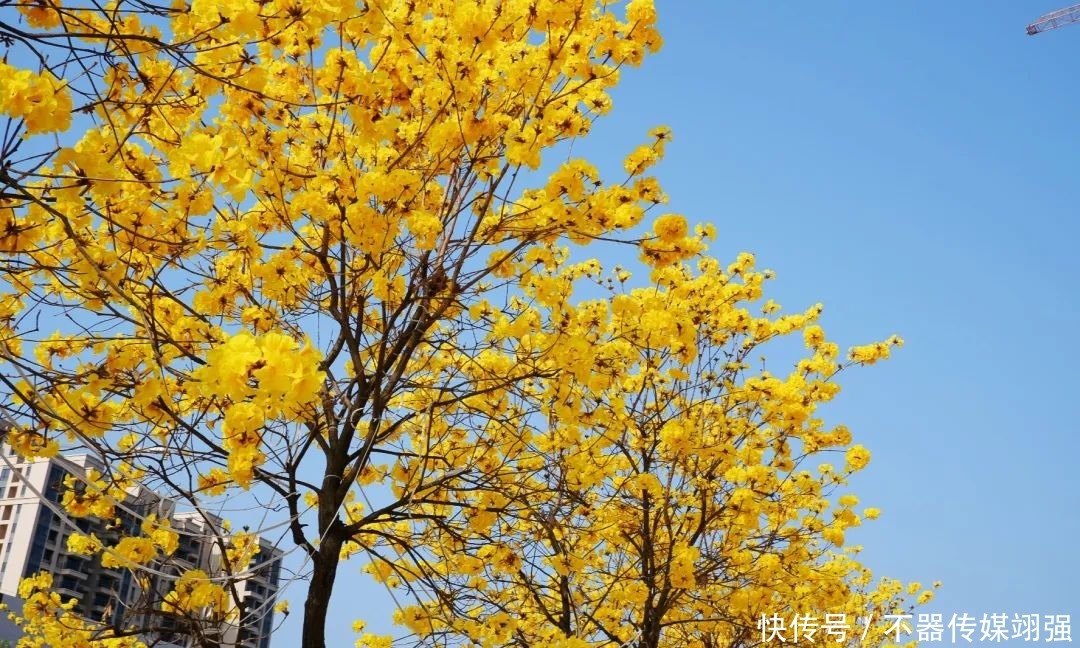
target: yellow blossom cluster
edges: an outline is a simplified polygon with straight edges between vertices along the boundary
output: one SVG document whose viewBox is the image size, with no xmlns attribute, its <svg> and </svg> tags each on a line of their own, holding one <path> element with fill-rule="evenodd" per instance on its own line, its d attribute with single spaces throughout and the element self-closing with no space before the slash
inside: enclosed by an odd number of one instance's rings
<svg viewBox="0 0 1080 648">
<path fill-rule="evenodd" d="M 223 447 L 228 451 L 229 478 L 244 488 L 251 484 L 255 470 L 266 460 L 261 448 L 263 426 L 269 420 L 279 416 L 297 417 L 317 398 L 322 385 L 322 373 L 319 369 L 320 356 L 309 343 L 301 349 L 293 338 L 275 331 L 257 336 L 241 331 L 208 351 L 205 365 L 193 374 L 195 381 L 194 394 L 223 403 L 224 419 L 221 430 Z M 201 488 L 215 488 L 225 483 L 221 472 L 212 472 L 205 476 Z"/>
<path fill-rule="evenodd" d="M 208 575 L 203 570 L 193 569 L 185 572 L 177 581 L 172 590 L 166 595 L 162 604 L 163 610 L 189 614 L 201 615 L 207 614 L 213 618 L 222 618 L 227 612 L 229 608 L 227 594 L 222 586 L 210 580 Z"/>
<path fill-rule="evenodd" d="M 248 568 L 253 557 L 261 551 L 258 537 L 251 533 L 241 532 L 232 535 L 225 553 L 226 557 L 226 563 L 230 572 L 239 573 Z"/>
<path fill-rule="evenodd" d="M 903 346 L 903 339 L 895 335 L 884 341 L 866 345 L 852 347 L 849 351 L 848 355 L 849 359 L 857 363 L 866 364 L 873 364 L 880 360 L 889 358 L 890 354 L 892 348 Z"/>
<path fill-rule="evenodd" d="M 149 564 L 157 555 L 154 541 L 146 537 L 129 537 L 122 538 L 103 555 L 101 561 L 104 567 L 125 567 Z"/>
<path fill-rule="evenodd" d="M 21 647 L 40 646 L 71 646 L 79 648 L 146 648 L 145 644 L 139 637 L 115 628 L 99 628 L 95 622 L 83 618 L 74 612 L 76 599 L 63 600 L 57 593 L 50 591 L 53 576 L 45 571 L 21 580 L 18 591 L 19 598 L 23 600 L 22 613 L 11 612 L 7 615 L 21 630 L 23 634 L 17 645 Z M 5 603 L 0 609 L 8 608 Z"/>
<path fill-rule="evenodd" d="M 38 73 L 14 67 L 5 62 L 0 63 L 0 114 L 23 120 L 28 134 L 63 131 L 70 127 L 72 111 L 72 98 L 64 83 L 48 72 Z"/>
<path fill-rule="evenodd" d="M 146 565 L 160 558 L 170 556 L 178 549 L 179 537 L 167 519 L 159 519 L 156 514 L 151 514 L 142 520 L 141 525 L 142 536 L 124 536 L 115 545 L 107 546 L 94 534 L 73 533 L 67 537 L 67 550 L 77 554 L 90 556 L 101 554 L 101 564 L 106 567 L 135 568 L 140 565 Z"/>
<path fill-rule="evenodd" d="M 73 533 L 67 537 L 66 544 L 68 551 L 76 554 L 88 556 L 97 554 L 104 548 L 102 543 L 95 534 L 86 535 L 79 533 Z"/>
<path fill-rule="evenodd" d="M 69 475 L 64 480 L 65 489 L 61 501 L 66 511 L 76 517 L 83 517 L 92 516 L 105 519 L 113 519 L 115 511 L 115 502 L 120 500 L 114 499 L 118 493 L 114 486 L 102 476 L 100 472 L 92 468 L 83 476 L 77 477 Z"/>
<path fill-rule="evenodd" d="M 24 458 L 45 457 L 55 456 L 59 451 L 59 444 L 53 439 L 49 439 L 39 433 L 24 429 L 9 430 L 4 441 L 13 448 L 17 454 Z"/>
<path fill-rule="evenodd" d="M 19 10 L 23 15 L 30 26 L 43 29 L 51 29 L 59 26 L 61 22 L 60 12 L 56 9 L 60 6 L 59 0 L 34 0 L 17 6 Z"/>
<path fill-rule="evenodd" d="M 155 514 L 151 514 L 144 518 L 141 524 L 141 530 L 152 542 L 156 548 L 166 555 L 171 555 L 177 550 L 179 543 L 179 537 L 177 533 L 173 531 L 171 523 L 168 519 L 160 518 Z"/>
</svg>

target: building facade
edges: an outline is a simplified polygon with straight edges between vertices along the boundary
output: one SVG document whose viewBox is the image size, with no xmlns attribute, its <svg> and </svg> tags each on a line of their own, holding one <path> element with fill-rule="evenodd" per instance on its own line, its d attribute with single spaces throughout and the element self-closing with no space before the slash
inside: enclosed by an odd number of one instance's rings
<svg viewBox="0 0 1080 648">
<path fill-rule="evenodd" d="M 176 503 L 142 487 L 130 490 L 122 507 L 116 507 L 117 520 L 106 521 L 95 518 L 69 518 L 75 527 L 62 519 L 43 500 L 59 505 L 66 476 L 83 476 L 88 468 L 103 469 L 90 455 L 68 455 L 26 462 L 7 446 L 0 443 L 0 592 L 8 603 L 14 603 L 21 579 L 43 570 L 53 575 L 53 589 L 63 597 L 78 600 L 74 611 L 85 618 L 124 625 L 144 623 L 159 629 L 155 635 L 146 637 L 163 647 L 188 648 L 193 640 L 184 637 L 180 622 L 160 613 L 161 596 L 173 588 L 169 578 L 152 576 L 145 590 L 129 569 L 104 567 L 98 556 L 88 557 L 67 551 L 67 538 L 73 533 L 93 534 L 109 545 L 125 535 L 139 535 L 142 519 L 151 514 L 170 521 L 179 538 L 179 549 L 164 563 L 152 566 L 158 571 L 178 574 L 188 569 L 201 569 L 212 576 L 223 575 L 220 547 L 209 540 L 221 526 L 221 520 L 194 512 L 176 512 Z M 234 583 L 243 610 L 236 623 L 225 623 L 214 630 L 221 648 L 269 648 L 282 552 L 262 539 L 260 548 L 243 578 Z"/>
</svg>

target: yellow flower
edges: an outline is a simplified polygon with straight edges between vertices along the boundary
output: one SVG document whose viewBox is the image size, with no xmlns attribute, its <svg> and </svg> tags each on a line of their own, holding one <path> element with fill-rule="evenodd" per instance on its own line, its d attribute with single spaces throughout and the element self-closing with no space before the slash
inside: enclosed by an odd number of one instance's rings
<svg viewBox="0 0 1080 648">
<path fill-rule="evenodd" d="M 812 350 L 816 350 L 821 344 L 825 342 L 825 335 L 823 329 L 817 325 L 812 325 L 804 329 L 804 341 L 807 347 Z"/>
<path fill-rule="evenodd" d="M 19 11 L 26 17 L 27 23 L 36 28 L 45 29 L 51 29 L 57 27 L 61 24 L 59 13 L 53 8 L 47 4 L 43 0 L 39 0 L 31 4 L 25 4 L 18 6 Z"/>
<path fill-rule="evenodd" d="M 852 347 L 848 353 L 848 358 L 854 362 L 868 365 L 890 357 L 890 352 L 892 347 L 899 347 L 903 345 L 904 341 L 898 336 L 895 335 L 884 341 L 866 345 Z"/>
<path fill-rule="evenodd" d="M 696 584 L 695 563 L 700 556 L 700 551 L 697 547 L 679 544 L 673 549 L 671 561 L 670 575 L 671 583 L 674 587 L 683 588 L 691 588 Z"/>
<path fill-rule="evenodd" d="M 662 241 L 671 242 L 677 241 L 687 235 L 688 231 L 688 224 L 686 220 L 683 216 L 672 214 L 669 214 L 658 217 L 654 224 L 654 230 Z"/>
<path fill-rule="evenodd" d="M 166 595 L 164 608 L 180 612 L 197 613 L 207 609 L 213 614 L 222 614 L 228 609 L 228 596 L 222 587 L 210 581 L 205 571 L 194 569 L 183 573 L 176 583 L 173 590 Z"/>
<path fill-rule="evenodd" d="M 141 537 L 125 537 L 114 547 L 104 553 L 101 559 L 102 565 L 106 567 L 123 567 L 135 564 L 141 565 L 150 562 L 157 554 L 153 541 L 149 538 Z"/>
<path fill-rule="evenodd" d="M 203 493 L 209 496 L 217 496 L 223 494 L 231 480 L 228 474 L 223 470 L 219 468 L 212 468 L 207 474 L 198 476 L 198 490 Z"/>
<path fill-rule="evenodd" d="M 822 537 L 837 547 L 843 546 L 845 539 L 845 535 L 843 530 L 835 527 L 828 527 L 822 530 Z"/>
<path fill-rule="evenodd" d="M 838 501 L 841 506 L 848 507 L 852 507 L 856 506 L 859 502 L 858 497 L 852 494 L 846 494 L 841 496 Z"/>
<path fill-rule="evenodd" d="M 675 420 L 666 422 L 660 432 L 660 439 L 672 454 L 684 454 L 690 452 L 693 446 L 691 432 L 681 423 Z"/>
<path fill-rule="evenodd" d="M 179 542 L 179 537 L 177 533 L 172 531 L 170 522 L 167 519 L 163 520 L 158 520 L 156 514 L 152 514 L 143 520 L 141 527 L 142 532 L 150 537 L 154 545 L 160 549 L 165 555 L 171 555 L 177 550 Z"/>
<path fill-rule="evenodd" d="M 657 126 L 649 130 L 649 136 L 661 141 L 672 141 L 672 132 L 669 126 Z M 639 6 L 643 6 L 647 4 L 651 4 L 651 0 L 646 0 L 646 2 L 636 2 L 632 1 L 630 5 L 638 4 Z M 628 12 L 629 10 L 629 4 L 628 6 Z"/>
<path fill-rule="evenodd" d="M 95 554 L 102 550 L 102 544 L 98 538 L 93 534 L 87 536 L 80 533 L 72 533 L 67 539 L 67 549 L 73 553 L 87 556 Z"/>
<path fill-rule="evenodd" d="M 870 452 L 864 447 L 859 444 L 848 449 L 845 456 L 848 469 L 853 472 L 861 470 L 869 463 L 871 456 Z"/>
<path fill-rule="evenodd" d="M 651 147 L 647 146 L 640 146 L 627 156 L 624 162 L 624 170 L 631 176 L 636 176 L 642 174 L 659 159 L 659 155 L 657 151 Z"/>
<path fill-rule="evenodd" d="M 0 91 L 0 113 L 24 120 L 28 134 L 63 131 L 70 127 L 73 107 L 71 95 L 64 83 L 46 71 L 39 75 L 26 70 L 20 70 L 0 61 L 0 87 L 6 88 Z M 47 14 L 40 11 L 33 15 L 47 21 Z M 55 11 L 49 10 L 50 15 L 55 16 Z"/>
</svg>

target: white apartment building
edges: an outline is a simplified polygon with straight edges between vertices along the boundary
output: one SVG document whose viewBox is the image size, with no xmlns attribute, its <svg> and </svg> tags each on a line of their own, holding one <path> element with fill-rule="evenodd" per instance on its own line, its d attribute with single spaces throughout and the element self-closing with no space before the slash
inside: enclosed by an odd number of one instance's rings
<svg viewBox="0 0 1080 648">
<path fill-rule="evenodd" d="M 161 647 L 189 648 L 194 643 L 169 629 L 181 629 L 176 621 L 150 610 L 160 610 L 161 595 L 173 588 L 168 578 L 152 577 L 149 591 L 142 591 L 129 569 L 104 568 L 98 557 L 86 557 L 67 551 L 67 538 L 76 530 L 47 506 L 37 494 L 58 505 L 67 475 L 83 475 L 88 468 L 103 469 L 99 462 L 89 455 L 68 455 L 25 462 L 6 445 L 0 444 L 0 594 L 15 608 L 20 580 L 43 569 L 53 574 L 53 589 L 64 597 L 80 601 L 74 610 L 84 618 L 126 624 L 146 622 L 159 630 L 152 638 Z M 222 575 L 220 547 L 209 539 L 221 520 L 194 512 L 177 512 L 175 503 L 143 487 L 129 490 L 128 499 L 116 511 L 120 524 L 95 518 L 72 519 L 79 531 L 94 534 L 108 544 L 124 535 L 138 535 L 142 518 L 154 512 L 160 518 L 168 518 L 179 535 L 179 548 L 169 562 L 154 566 L 156 570 L 177 573 L 196 567 L 214 576 Z M 261 539 L 260 548 L 248 570 L 250 575 L 234 584 L 245 609 L 238 624 L 224 624 L 214 632 L 221 648 L 269 648 L 282 552 Z"/>
</svg>

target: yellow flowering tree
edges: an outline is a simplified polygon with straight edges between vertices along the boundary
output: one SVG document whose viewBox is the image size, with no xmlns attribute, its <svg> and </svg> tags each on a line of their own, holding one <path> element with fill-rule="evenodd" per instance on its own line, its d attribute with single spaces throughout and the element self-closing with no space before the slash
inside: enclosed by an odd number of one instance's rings
<svg viewBox="0 0 1080 648">
<path fill-rule="evenodd" d="M 6 442 L 27 458 L 82 447 L 106 467 L 67 479 L 60 502 L 69 517 L 112 520 L 140 484 L 202 516 L 201 532 L 218 548 L 223 576 L 185 566 L 176 555 L 183 529 L 149 516 L 108 535 L 71 534 L 68 550 L 129 571 L 151 597 L 110 619 L 85 620 L 40 577 L 26 581 L 22 616 L 28 645 L 132 646 L 165 630 L 214 646 L 220 624 L 244 622 L 241 582 L 256 570 L 257 540 L 208 514 L 220 502 L 258 502 L 303 561 L 303 648 L 324 648 L 328 606 L 343 559 L 361 553 L 375 577 L 416 596 L 398 620 L 421 637 L 486 645 L 736 645 L 761 611 L 883 612 L 903 604 L 894 582 L 875 586 L 844 544 L 844 530 L 860 523 L 853 496 L 830 497 L 870 456 L 843 428 L 826 429 L 813 410 L 838 391 L 831 379 L 843 366 L 883 359 L 899 339 L 854 349 L 846 361 L 813 323 L 817 314 L 751 316 L 748 304 L 761 299 L 763 278 L 746 255 L 727 268 L 706 254 L 711 227 L 692 228 L 678 215 L 645 216 L 667 198 L 648 170 L 662 157 L 671 133 L 659 127 L 626 155 L 622 176 L 608 183 L 588 161 L 571 158 L 540 175 L 543 154 L 587 133 L 607 110 L 619 73 L 662 45 L 651 1 L 481 0 L 176 1 L 165 7 L 136 0 L 76 5 L 38 0 L 1 9 L 0 113 L 9 121 L 0 174 L 0 355 Z M 749 353 L 776 337 L 801 332 L 811 353 L 788 377 L 748 373 Z M 639 275 L 584 259 L 598 240 L 641 263 Z M 610 293 L 588 301 L 573 296 L 583 284 L 598 284 Z M 809 464 L 823 452 L 847 456 L 835 469 Z"/>
<path fill-rule="evenodd" d="M 750 254 L 725 267 L 712 258 L 698 257 L 695 263 L 656 261 L 647 287 L 629 288 L 625 271 L 603 281 L 609 292 L 605 298 L 575 302 L 565 297 L 542 309 L 560 328 L 537 327 L 530 344 L 553 349 L 548 361 L 572 369 L 533 381 L 528 388 L 534 408 L 491 423 L 485 433 L 509 439 L 487 451 L 498 484 L 460 494 L 455 502 L 425 502 L 426 522 L 392 526 L 372 545 L 379 559 L 370 569 L 380 580 L 426 594 L 396 619 L 416 634 L 458 637 L 468 645 L 694 647 L 755 645 L 761 636 L 761 618 L 816 619 L 820 625 L 829 613 L 870 625 L 847 638 L 857 645 L 885 645 L 896 639 L 891 616 L 910 611 L 906 590 L 894 579 L 873 583 L 871 572 L 855 559 L 859 548 L 845 545 L 845 531 L 878 514 L 872 507 L 857 513 L 858 497 L 840 491 L 871 457 L 844 426 L 827 427 L 815 410 L 840 391 L 833 377 L 845 368 L 886 358 L 901 339 L 850 349 L 844 358 L 816 323 L 820 304 L 800 314 L 774 315 L 780 307 L 769 300 L 758 316 L 748 306 L 760 300 L 767 273 L 756 271 Z M 772 339 L 800 334 L 808 353 L 786 376 L 751 370 L 750 363 Z M 687 225 L 677 217 L 658 218 L 645 257 L 685 256 L 662 241 L 687 235 Z M 567 297 L 577 276 L 601 277 L 595 264 L 554 264 L 548 275 Z M 441 451 L 449 456 L 473 450 L 470 439 L 451 440 Z M 809 632 L 799 642 L 836 645 L 836 636 Z"/>
</svg>

